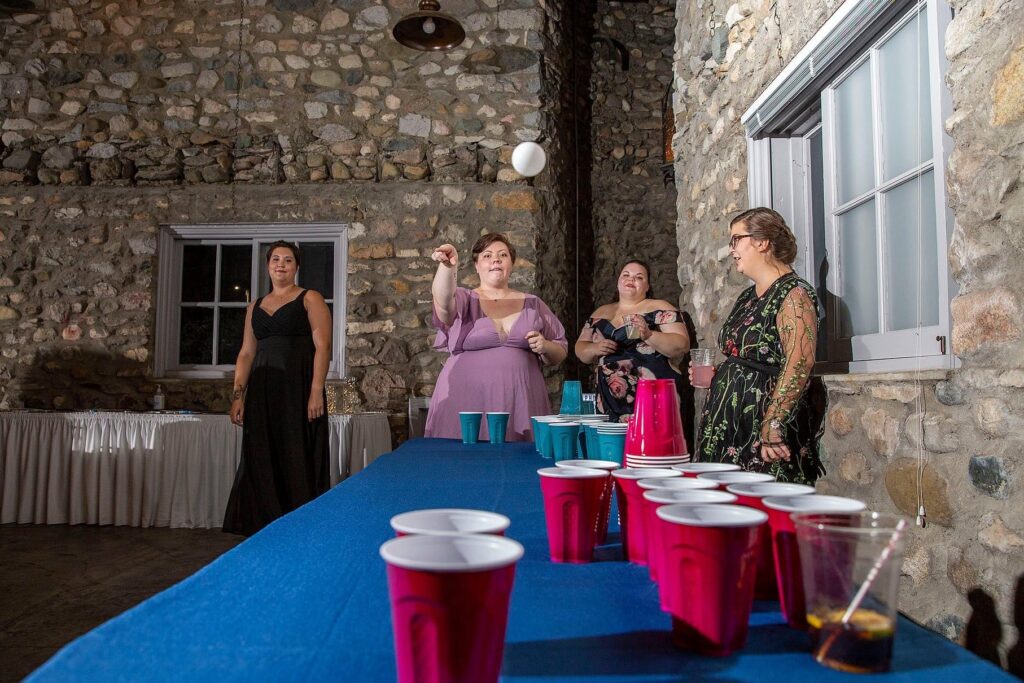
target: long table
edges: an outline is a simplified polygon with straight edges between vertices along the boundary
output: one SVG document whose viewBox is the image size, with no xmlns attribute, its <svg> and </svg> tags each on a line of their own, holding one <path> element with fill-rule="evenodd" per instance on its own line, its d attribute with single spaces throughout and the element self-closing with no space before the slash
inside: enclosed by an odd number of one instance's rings
<svg viewBox="0 0 1024 683">
<path fill-rule="evenodd" d="M 549 463 L 534 454 L 529 444 L 466 446 L 453 441 L 420 439 L 407 443 L 312 502 L 267 527 L 192 576 L 72 642 L 26 680 L 33 681 L 185 680 L 190 681 L 394 681 L 395 672 L 385 568 L 377 550 L 392 535 L 388 521 L 393 514 L 412 509 L 456 506 L 499 511 L 513 519 L 507 535 L 522 542 L 527 551 L 517 567 L 503 667 L 505 681 L 662 681 L 719 679 L 733 681 L 866 680 L 820 667 L 810 657 L 805 635 L 786 628 L 775 603 L 756 603 L 747 647 L 738 655 L 721 659 L 704 658 L 677 651 L 669 641 L 669 617 L 659 610 L 656 586 L 648 580 L 646 568 L 627 564 L 612 546 L 590 565 L 559 565 L 548 561 L 542 501 L 535 469 Z M 901 618 L 896 639 L 893 671 L 870 680 L 915 681 L 1014 680 L 1008 674 L 944 638 Z"/>
<path fill-rule="evenodd" d="M 0 413 L 0 523 L 43 524 L 82 524 L 219 528 L 241 454 L 242 430 L 232 424 L 228 415 L 143 412 L 44 412 L 20 411 Z M 331 485 L 363 469 L 379 455 L 391 450 L 391 434 L 386 414 L 381 413 L 329 416 Z"/>
</svg>

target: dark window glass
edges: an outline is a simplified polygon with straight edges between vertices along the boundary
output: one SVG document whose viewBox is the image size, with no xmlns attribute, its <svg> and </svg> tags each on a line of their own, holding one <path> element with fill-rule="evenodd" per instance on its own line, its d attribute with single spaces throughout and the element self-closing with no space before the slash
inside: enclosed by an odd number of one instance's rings
<svg viewBox="0 0 1024 683">
<path fill-rule="evenodd" d="M 212 365 L 213 313 L 213 308 L 182 307 L 179 344 L 180 352 L 180 363 L 188 365 L 195 364 Z"/>
<path fill-rule="evenodd" d="M 302 263 L 299 270 L 299 282 L 305 288 L 312 289 L 318 292 L 326 299 L 333 299 L 334 247 L 332 243 L 314 243 L 308 242 L 300 244 Z"/>
<path fill-rule="evenodd" d="M 235 363 L 242 344 L 246 311 L 246 308 L 220 308 L 220 312 L 217 365 L 231 365 Z"/>
<path fill-rule="evenodd" d="M 258 290 L 257 297 L 264 296 L 270 292 L 272 288 L 267 268 L 267 256 L 270 243 L 262 243 L 259 247 L 259 253 L 258 270 L 259 274 L 258 281 Z"/>
<path fill-rule="evenodd" d="M 216 260 L 216 246 L 210 245 L 186 244 L 183 250 L 181 289 L 181 302 L 213 302 L 215 294 Z"/>
<path fill-rule="evenodd" d="M 223 245 L 222 249 L 221 262 L 221 277 L 220 302 L 246 302 L 250 288 L 252 245 Z"/>
</svg>

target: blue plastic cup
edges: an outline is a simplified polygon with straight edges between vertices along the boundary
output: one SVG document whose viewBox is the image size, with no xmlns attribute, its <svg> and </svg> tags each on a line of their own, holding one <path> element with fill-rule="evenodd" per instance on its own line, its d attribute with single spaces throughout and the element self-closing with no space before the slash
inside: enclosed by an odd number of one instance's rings
<svg viewBox="0 0 1024 683">
<path fill-rule="evenodd" d="M 488 426 L 489 440 L 491 444 L 500 444 L 505 443 L 507 427 L 510 416 L 508 412 L 488 412 L 486 417 Z"/>
<path fill-rule="evenodd" d="M 580 381 L 569 381 L 563 382 L 563 389 L 560 413 L 568 415 L 579 415 L 582 411 L 582 389 Z"/>
<path fill-rule="evenodd" d="M 479 412 L 459 412 L 463 444 L 474 444 L 478 443 L 480 429 L 483 413 Z"/>
<path fill-rule="evenodd" d="M 624 457 L 624 451 L 626 435 L 624 432 L 619 434 L 607 432 L 597 432 L 599 451 L 600 456 L 599 459 L 613 461 L 622 464 Z"/>
<path fill-rule="evenodd" d="M 600 448 L 598 440 L 597 424 L 604 424 L 602 423 L 590 423 L 585 425 L 585 435 L 586 453 L 588 459 L 600 459 Z"/>
<path fill-rule="evenodd" d="M 534 429 L 534 438 L 536 451 L 543 457 L 547 459 L 552 459 L 552 454 L 550 432 L 549 428 L 551 420 L 544 419 L 544 416 L 530 418 Z"/>
<path fill-rule="evenodd" d="M 549 425 L 550 436 L 552 444 L 552 451 L 555 461 L 569 460 L 577 458 L 577 447 L 580 425 L 574 422 L 556 422 Z"/>
</svg>

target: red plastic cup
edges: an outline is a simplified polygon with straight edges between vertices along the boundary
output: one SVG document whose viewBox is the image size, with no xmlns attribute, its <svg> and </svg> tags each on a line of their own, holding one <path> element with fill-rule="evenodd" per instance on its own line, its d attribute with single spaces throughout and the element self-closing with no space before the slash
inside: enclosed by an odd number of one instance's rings
<svg viewBox="0 0 1024 683">
<path fill-rule="evenodd" d="M 596 529 L 595 546 L 603 545 L 607 539 L 607 532 L 613 493 L 613 478 L 608 477 L 601 497 L 599 514 Z M 559 461 L 554 464 L 558 467 L 579 467 L 599 469 L 609 472 L 621 467 L 620 463 L 608 460 L 575 459 Z"/>
<path fill-rule="evenodd" d="M 688 453 L 682 425 L 678 395 L 675 381 L 671 379 L 655 379 L 643 378 L 638 381 L 632 417 L 629 422 L 624 449 L 627 458 L 638 456 L 650 459 L 662 456 L 673 458 L 678 458 Z"/>
<path fill-rule="evenodd" d="M 686 477 L 696 477 L 701 474 L 716 472 L 721 472 L 740 471 L 742 468 L 738 465 L 730 463 L 714 462 L 693 462 L 673 465 L 673 469 L 677 469 Z"/>
<path fill-rule="evenodd" d="M 390 523 L 397 536 L 414 535 L 443 535 L 488 534 L 503 535 L 510 524 L 509 518 L 496 512 L 466 509 L 428 509 L 407 512 L 392 517 Z"/>
<path fill-rule="evenodd" d="M 738 503 L 768 513 L 767 509 L 762 502 L 763 498 L 769 496 L 794 496 L 814 494 L 815 488 L 801 484 L 769 481 L 761 483 L 731 484 L 725 489 L 738 496 Z M 755 592 L 755 599 L 768 600 L 775 600 L 779 598 L 777 590 L 777 580 L 772 545 L 772 537 L 767 524 L 760 532 L 758 560 L 758 574 Z"/>
<path fill-rule="evenodd" d="M 865 510 L 865 503 L 851 498 L 814 494 L 791 496 L 767 497 L 760 499 L 768 513 L 779 599 L 783 615 L 791 627 L 807 631 L 805 596 L 799 550 L 794 524 L 791 517 L 793 513 L 853 513 Z"/>
<path fill-rule="evenodd" d="M 644 488 L 642 496 L 644 500 L 648 534 L 648 567 L 651 580 L 658 582 L 665 544 L 661 528 L 661 523 L 655 511 L 664 504 L 688 504 L 692 505 L 722 503 L 735 503 L 737 498 L 733 494 L 715 489 L 683 488 Z M 680 478 L 662 480 L 668 482 L 693 482 L 697 480 Z M 660 582 L 660 588 L 671 589 L 665 582 Z M 662 604 L 666 604 L 663 597 Z"/>
<path fill-rule="evenodd" d="M 673 642 L 677 647 L 709 656 L 727 656 L 742 648 L 746 641 L 755 585 L 758 530 L 767 520 L 767 515 L 760 511 L 736 505 L 666 505 L 657 510 L 658 517 L 666 523 L 661 526 L 666 543 L 663 565 L 664 580 L 678 586 L 669 595 L 669 611 L 673 617 Z"/>
<path fill-rule="evenodd" d="M 671 469 L 647 468 L 640 469 L 632 468 L 613 470 L 611 474 L 617 484 L 616 493 L 619 509 L 620 525 L 624 555 L 628 561 L 643 565 L 647 565 L 647 529 L 644 500 L 642 495 L 644 490 L 639 485 L 639 480 L 646 479 L 681 477 L 681 473 Z"/>
<path fill-rule="evenodd" d="M 744 471 L 725 471 L 723 472 L 711 472 L 698 474 L 696 478 L 710 481 L 714 481 L 720 490 L 725 490 L 729 486 L 733 484 L 746 483 L 755 483 L 770 482 L 776 479 L 769 474 Z"/>
<path fill-rule="evenodd" d="M 514 580 L 515 564 L 523 554 L 523 547 L 513 540 L 493 535 L 429 536 L 411 535 L 390 540 L 381 546 L 380 553 L 386 562 L 399 683 L 435 682 L 440 683 L 469 683 L 498 681 L 501 667 L 510 596 Z"/>
<path fill-rule="evenodd" d="M 590 562 L 597 537 L 597 529 L 602 503 L 602 497 L 608 478 L 607 470 L 578 467 L 551 467 L 539 469 L 545 512 L 550 558 L 554 562 L 581 563 Z"/>
</svg>

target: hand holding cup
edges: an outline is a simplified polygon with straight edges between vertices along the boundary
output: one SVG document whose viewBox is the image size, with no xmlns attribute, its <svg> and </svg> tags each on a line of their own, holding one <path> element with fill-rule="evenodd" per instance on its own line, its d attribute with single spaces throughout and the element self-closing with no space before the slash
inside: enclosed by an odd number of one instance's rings
<svg viewBox="0 0 1024 683">
<path fill-rule="evenodd" d="M 642 315 L 636 314 L 630 314 L 623 317 L 623 323 L 626 328 L 627 338 L 632 339 L 638 339 L 645 341 L 651 336 L 652 332 L 645 319 Z"/>
<path fill-rule="evenodd" d="M 454 246 L 450 244 L 442 244 L 433 251 L 431 255 L 432 260 L 450 268 L 457 267 L 459 258 L 458 252 Z"/>
</svg>

